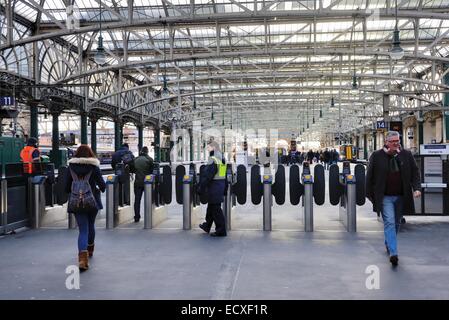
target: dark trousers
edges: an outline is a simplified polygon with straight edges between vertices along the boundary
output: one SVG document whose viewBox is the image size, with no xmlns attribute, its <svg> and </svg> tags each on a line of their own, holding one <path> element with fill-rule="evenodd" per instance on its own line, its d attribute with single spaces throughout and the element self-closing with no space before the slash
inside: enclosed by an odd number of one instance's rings
<svg viewBox="0 0 449 320">
<path fill-rule="evenodd" d="M 221 206 L 221 204 L 208 204 L 207 208 L 206 217 L 206 226 L 209 231 L 212 226 L 212 223 L 215 223 L 215 229 L 216 233 L 221 234 L 225 234 L 226 236 L 226 230 L 225 219 Z"/>
<path fill-rule="evenodd" d="M 134 208 L 135 215 L 134 218 L 136 219 L 140 219 L 140 206 L 142 195 L 144 191 L 144 187 L 138 187 L 134 186 L 135 199 Z"/>
</svg>

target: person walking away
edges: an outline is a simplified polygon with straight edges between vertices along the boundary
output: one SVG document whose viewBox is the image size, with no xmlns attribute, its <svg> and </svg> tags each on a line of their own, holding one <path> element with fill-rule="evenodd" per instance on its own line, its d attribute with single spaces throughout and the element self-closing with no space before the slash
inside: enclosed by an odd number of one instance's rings
<svg viewBox="0 0 449 320">
<path fill-rule="evenodd" d="M 207 233 L 209 233 L 213 222 L 215 225 L 215 232 L 211 233 L 211 236 L 217 237 L 227 235 L 226 229 L 225 218 L 221 206 L 224 199 L 226 184 L 226 163 L 220 151 L 218 143 L 215 141 L 210 141 L 207 147 L 210 156 L 209 161 L 203 173 L 199 187 L 199 193 L 207 193 L 208 203 L 205 222 L 198 226 Z"/>
<path fill-rule="evenodd" d="M 135 198 L 134 207 L 134 221 L 139 223 L 140 219 L 140 207 L 142 195 L 144 191 L 144 182 L 145 176 L 153 173 L 154 164 L 153 159 L 149 156 L 149 152 L 148 147 L 144 146 L 141 150 L 139 156 L 134 159 L 134 163 L 132 172 L 136 173 L 135 174 L 134 189 Z"/>
<path fill-rule="evenodd" d="M 393 266 L 398 266 L 397 234 L 399 230 L 401 218 L 403 214 L 415 214 L 414 202 L 414 198 L 421 196 L 420 187 L 420 178 L 419 169 L 411 152 L 400 147 L 400 134 L 396 131 L 389 131 L 386 136 L 383 148 L 374 152 L 370 157 L 367 171 L 366 182 L 366 196 L 373 204 L 373 210 L 382 216 L 384 227 L 385 245 L 390 261 Z"/>
<path fill-rule="evenodd" d="M 78 253 L 79 267 L 80 271 L 86 271 L 89 267 L 89 257 L 93 257 L 95 236 L 95 221 L 98 211 L 102 209 L 101 197 L 100 192 L 105 192 L 106 186 L 99 167 L 100 163 L 91 149 L 88 145 L 80 145 L 72 158 L 68 162 L 69 166 L 65 176 L 65 191 L 69 193 L 68 208 L 68 213 L 74 214 L 79 228 L 78 243 Z"/>
</svg>

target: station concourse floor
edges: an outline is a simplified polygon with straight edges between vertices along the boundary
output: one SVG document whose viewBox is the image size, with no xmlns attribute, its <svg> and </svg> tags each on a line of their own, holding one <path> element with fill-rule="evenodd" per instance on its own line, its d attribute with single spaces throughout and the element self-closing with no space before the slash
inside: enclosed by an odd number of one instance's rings
<svg viewBox="0 0 449 320">
<path fill-rule="evenodd" d="M 77 230 L 68 230 L 65 223 L 34 230 L 19 230 L 16 234 L 0 236 L 0 299 L 90 299 L 233 300 L 238 300 L 361 299 L 449 299 L 449 217 L 406 216 L 407 222 L 401 229 L 398 240 L 399 266 L 394 269 L 390 264 L 384 245 L 383 224 L 378 219 L 369 201 L 357 209 L 357 233 L 348 233 L 338 220 L 338 206 L 330 206 L 327 187 L 324 206 L 314 206 L 314 233 L 305 233 L 300 218 L 300 207 L 290 205 L 288 193 L 288 167 L 286 167 L 287 179 L 285 205 L 274 204 L 272 209 L 273 231 L 262 231 L 262 204 L 256 206 L 251 203 L 249 188 L 246 205 L 237 205 L 233 211 L 232 230 L 223 238 L 211 238 L 195 225 L 192 230 L 182 230 L 182 206 L 176 204 L 175 193 L 168 209 L 168 219 L 153 229 L 143 230 L 143 221 L 125 223 L 112 230 L 105 230 L 105 211 L 98 215 L 94 256 L 90 261 L 90 270 L 81 274 L 79 291 L 66 289 L 66 267 L 77 264 Z M 365 283 L 377 266 L 379 273 L 379 289 L 368 289 Z M 203 217 L 206 210 L 202 205 Z"/>
</svg>

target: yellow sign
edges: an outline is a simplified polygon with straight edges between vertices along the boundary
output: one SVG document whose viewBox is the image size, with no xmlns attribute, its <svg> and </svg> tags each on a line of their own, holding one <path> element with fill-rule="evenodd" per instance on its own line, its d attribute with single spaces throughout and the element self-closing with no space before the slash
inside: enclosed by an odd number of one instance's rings
<svg viewBox="0 0 449 320">
<path fill-rule="evenodd" d="M 310 179 L 312 177 L 309 175 L 305 175 L 305 179 Z"/>
<path fill-rule="evenodd" d="M 110 181 L 113 180 L 113 176 L 108 176 L 107 179 L 108 180 Z"/>
<path fill-rule="evenodd" d="M 186 180 L 190 178 L 189 175 L 184 175 L 184 179 Z"/>
<path fill-rule="evenodd" d="M 268 175 L 264 175 L 264 179 L 266 180 L 270 178 L 269 177 Z"/>
<path fill-rule="evenodd" d="M 353 179 L 353 175 L 348 175 L 347 178 L 349 179 Z"/>
</svg>

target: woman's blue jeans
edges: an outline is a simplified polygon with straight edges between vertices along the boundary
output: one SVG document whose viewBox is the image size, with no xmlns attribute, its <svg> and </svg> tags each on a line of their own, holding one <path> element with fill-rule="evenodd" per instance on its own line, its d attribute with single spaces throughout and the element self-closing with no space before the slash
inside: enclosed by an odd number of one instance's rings
<svg viewBox="0 0 449 320">
<path fill-rule="evenodd" d="M 385 244 L 390 252 L 390 256 L 398 256 L 397 243 L 397 234 L 399 230 L 401 218 L 402 218 L 403 204 L 403 196 L 389 196 L 385 195 L 383 199 L 383 207 L 382 216 L 384 224 Z"/>
<path fill-rule="evenodd" d="M 74 214 L 78 225 L 79 232 L 78 241 L 78 248 L 79 252 L 87 250 L 88 244 L 94 244 L 95 236 L 95 221 L 98 211 L 93 211 L 89 212 L 81 212 Z"/>
</svg>

